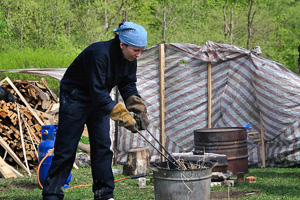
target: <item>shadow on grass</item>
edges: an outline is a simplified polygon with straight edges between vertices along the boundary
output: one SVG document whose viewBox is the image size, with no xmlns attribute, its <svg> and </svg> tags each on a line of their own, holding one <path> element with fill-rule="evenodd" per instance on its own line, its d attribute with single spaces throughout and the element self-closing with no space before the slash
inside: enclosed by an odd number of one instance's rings
<svg viewBox="0 0 300 200">
<path fill-rule="evenodd" d="M 263 171 L 259 171 L 251 173 L 251 175 L 258 176 L 256 177 L 269 178 L 275 178 L 273 177 L 280 178 L 292 178 L 299 177 L 300 171 L 299 169 L 299 173 L 295 172 L 274 172 L 276 171 L 272 172 L 266 172 L 262 170 Z"/>
<path fill-rule="evenodd" d="M 21 189 L 29 190 L 38 189 L 40 188 L 38 183 L 31 181 L 25 180 L 21 180 L 17 182 L 13 182 L 10 184 L 14 187 Z"/>
</svg>

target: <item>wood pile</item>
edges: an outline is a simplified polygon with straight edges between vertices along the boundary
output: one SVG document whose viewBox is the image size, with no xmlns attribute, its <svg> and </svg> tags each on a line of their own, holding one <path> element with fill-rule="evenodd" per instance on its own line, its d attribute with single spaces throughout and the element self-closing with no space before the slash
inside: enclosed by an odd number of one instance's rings
<svg viewBox="0 0 300 200">
<path fill-rule="evenodd" d="M 38 162 L 37 152 L 36 151 L 41 140 L 41 126 L 26 107 L 20 107 L 19 111 L 20 119 L 18 118 L 17 103 L 15 103 L 0 101 L 0 135 L 3 139 L 9 146 L 18 156 L 24 162 L 24 156 L 21 138 L 21 132 L 23 135 L 24 146 L 26 151 L 26 156 L 28 163 L 29 167 L 33 168 L 33 167 L 37 166 Z M 9 157 L 5 160 L 12 164 L 13 158 Z M 42 121 L 47 121 L 41 114 L 40 117 Z M 21 131 L 19 126 L 19 122 L 21 125 Z"/>
<path fill-rule="evenodd" d="M 58 99 L 55 93 L 52 92 L 49 87 L 45 79 L 41 78 L 41 80 L 39 81 L 33 81 L 19 80 L 13 81 L 13 83 L 21 94 L 23 95 L 25 99 L 29 104 L 32 108 L 43 112 L 49 112 L 53 105 L 57 103 L 58 103 Z M 6 88 L 17 100 L 17 102 L 24 105 L 17 93 L 11 86 L 9 83 L 5 83 L 0 87 Z"/>
<path fill-rule="evenodd" d="M 41 81 L 14 81 L 12 82 L 8 77 L 1 82 L 7 81 L 8 83 L 1 84 L 1 87 L 5 88 L 14 96 L 17 101 L 16 103 L 0 101 L 0 155 L 7 164 L 12 165 L 18 164 L 26 173 L 30 175 L 30 169 L 38 167 L 38 146 L 41 141 L 41 131 L 42 125 L 56 124 L 57 122 L 58 108 L 58 98 L 50 89 L 45 80 L 41 79 Z M 0 175 L 3 174 L 4 165 L 0 165 Z"/>
</svg>

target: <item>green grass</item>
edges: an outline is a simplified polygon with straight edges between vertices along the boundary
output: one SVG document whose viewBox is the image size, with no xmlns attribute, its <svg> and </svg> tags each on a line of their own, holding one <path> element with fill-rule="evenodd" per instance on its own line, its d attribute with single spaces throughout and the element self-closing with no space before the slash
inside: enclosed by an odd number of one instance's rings
<svg viewBox="0 0 300 200">
<path fill-rule="evenodd" d="M 257 196 L 240 198 L 243 199 L 264 199 L 275 200 L 279 199 L 294 200 L 300 200 L 300 168 L 268 168 L 266 169 L 251 169 L 249 174 L 258 178 L 255 184 L 243 184 L 237 185 L 237 189 L 251 191 L 249 190 L 261 191 L 262 193 Z"/>
<path fill-rule="evenodd" d="M 20 50 L 18 49 L 7 52 L 0 52 L 0 69 L 18 69 L 41 68 L 67 68 L 81 51 L 77 49 L 69 49 L 63 48 L 58 50 L 42 49 L 35 49 L 35 50 L 28 48 L 29 49 Z M 7 76 L 12 80 L 40 80 L 41 76 L 36 76 L 18 73 L 0 73 L 0 81 L 2 80 Z M 49 77 L 45 77 L 45 78 L 49 85 L 52 91 L 58 94 L 59 92 L 59 81 L 53 78 Z"/>
<path fill-rule="evenodd" d="M 253 176 L 257 177 L 257 182 L 254 184 L 247 183 L 241 184 L 237 184 L 229 190 L 233 191 L 248 192 L 255 191 L 258 195 L 247 196 L 238 198 L 239 199 L 278 200 L 276 199 L 297 200 L 300 198 L 300 180 L 299 176 L 300 172 L 300 168 L 268 168 L 264 169 L 256 168 L 251 168 L 246 176 Z M 13 179 L 0 179 L 0 199 L 18 200 L 19 199 L 26 200 L 41 199 L 41 191 L 38 186 L 36 178 L 35 172 L 31 172 L 35 175 L 28 177 Z M 146 188 L 139 188 L 136 179 L 125 179 L 127 180 L 120 181 L 116 183 L 116 187 L 114 195 L 116 200 L 154 200 L 154 192 L 153 185 L 147 181 Z M 79 188 L 65 190 L 65 200 L 72 200 L 93 199 L 92 187 L 81 187 Z M 72 179 L 70 185 L 73 186 L 92 183 L 90 168 L 81 168 L 78 170 L 72 170 Z M 223 191 L 226 195 L 228 188 L 224 186 L 220 187 L 214 187 L 211 189 L 212 193 L 216 191 Z M 114 178 L 117 179 L 124 177 L 123 175 L 118 175 Z M 149 175 L 147 179 L 152 178 Z"/>
</svg>

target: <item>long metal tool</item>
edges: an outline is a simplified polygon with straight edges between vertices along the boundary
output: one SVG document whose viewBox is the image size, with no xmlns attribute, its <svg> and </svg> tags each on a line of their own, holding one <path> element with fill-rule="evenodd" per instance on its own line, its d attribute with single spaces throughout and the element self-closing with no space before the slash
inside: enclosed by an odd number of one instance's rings
<svg viewBox="0 0 300 200">
<path fill-rule="evenodd" d="M 150 130 L 147 130 L 148 132 L 151 136 L 164 150 L 170 157 L 170 158 L 163 154 L 163 152 L 159 150 L 159 149 L 155 147 L 155 145 L 150 142 L 140 131 L 137 131 L 139 134 L 141 136 L 156 150 L 170 162 L 180 169 L 181 169 L 181 167 L 176 160 L 165 148 L 153 135 L 154 134 L 150 134 L 152 133 L 148 131 Z"/>
</svg>

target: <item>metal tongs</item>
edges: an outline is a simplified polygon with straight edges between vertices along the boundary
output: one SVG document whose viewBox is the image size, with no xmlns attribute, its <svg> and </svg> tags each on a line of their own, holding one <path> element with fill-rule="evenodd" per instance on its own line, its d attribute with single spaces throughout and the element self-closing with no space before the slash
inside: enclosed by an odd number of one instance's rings
<svg viewBox="0 0 300 200">
<path fill-rule="evenodd" d="M 176 160 L 167 150 L 153 135 L 147 128 L 146 130 L 150 135 L 160 146 L 167 154 L 169 156 L 164 155 L 163 152 L 159 150 L 159 149 L 155 147 L 155 145 L 150 142 L 140 131 L 137 131 L 139 134 L 141 136 L 156 150 L 170 162 L 174 165 L 180 169 L 181 169 L 181 166 Z"/>
</svg>

